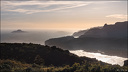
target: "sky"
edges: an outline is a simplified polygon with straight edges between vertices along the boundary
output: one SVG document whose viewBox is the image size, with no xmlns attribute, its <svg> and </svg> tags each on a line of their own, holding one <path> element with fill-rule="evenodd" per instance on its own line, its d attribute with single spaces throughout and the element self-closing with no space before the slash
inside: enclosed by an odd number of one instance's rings
<svg viewBox="0 0 128 72">
<path fill-rule="evenodd" d="M 121 0 L 115 1 L 100 1 L 102 0 L 97 1 L 93 0 L 87 1 L 65 1 L 53 1 L 55 0 L 49 1 L 34 1 L 36 0 L 30 1 L 15 1 L 17 0 L 11 1 L 8 0 L 4 1 L 5 0 L 1 1 L 1 29 L 68 29 L 81 30 L 86 29 L 97 26 L 102 26 L 106 23 L 109 24 L 113 24 L 116 22 L 128 21 L 127 20 L 127 1 L 119 1 Z"/>
</svg>

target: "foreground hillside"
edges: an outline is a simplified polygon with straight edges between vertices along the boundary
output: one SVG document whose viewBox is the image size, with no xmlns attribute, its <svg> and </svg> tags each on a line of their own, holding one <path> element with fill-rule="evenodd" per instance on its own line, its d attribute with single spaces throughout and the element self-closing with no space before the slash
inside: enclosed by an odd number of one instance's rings
<svg viewBox="0 0 128 72">
<path fill-rule="evenodd" d="M 1 43 L 0 45 L 1 55 L 1 59 L 12 59 L 28 63 L 32 63 L 43 64 L 47 66 L 52 65 L 58 66 L 67 65 L 71 65 L 75 63 L 75 62 L 82 63 L 83 60 L 84 62 L 84 58 L 81 58 L 71 53 L 67 50 L 63 50 L 59 48 L 56 48 L 54 45 L 53 47 L 45 46 L 42 45 L 29 43 L 30 44 L 22 43 Z"/>
<path fill-rule="evenodd" d="M 77 38 L 75 38 L 72 36 L 63 37 L 57 38 L 53 38 L 45 41 L 45 45 L 54 46 L 60 47 L 64 49 L 73 50 L 78 50 L 80 49 L 91 52 L 97 52 L 99 51 L 105 54 L 110 55 L 118 56 L 122 57 L 126 57 L 126 58 L 128 57 L 127 52 L 127 39 L 128 41 L 127 36 L 128 38 L 127 33 L 127 31 L 128 21 L 124 21 L 126 22 L 118 22 L 112 25 L 107 25 L 106 23 L 103 27 L 99 28 L 98 27 L 92 28 L 88 30 L 82 35 Z"/>
<path fill-rule="evenodd" d="M 42 45 L 29 43 L 30 44 L 22 43 L 0 43 L 1 56 L 0 61 L 0 71 L 3 72 L 115 72 L 119 71 L 121 72 L 123 69 L 123 72 L 124 72 L 128 71 L 126 60 L 124 66 L 122 67 L 118 65 L 112 65 L 98 61 L 97 60 L 85 57 L 79 57 L 71 53 L 67 50 L 63 50 L 54 46 L 53 47 L 45 46 Z"/>
<path fill-rule="evenodd" d="M 29 64 L 18 61 L 12 60 L 6 59 L 8 60 L 0 60 L 0 72 L 126 72 L 128 71 L 128 67 L 126 66 L 121 67 L 117 65 L 110 65 L 104 64 L 106 65 L 99 63 L 101 62 L 92 62 L 94 63 L 90 62 L 86 62 L 86 61 L 81 64 L 79 63 L 75 63 L 71 66 L 67 65 L 57 67 L 52 65 L 51 66 L 47 66 L 35 64 Z"/>
</svg>

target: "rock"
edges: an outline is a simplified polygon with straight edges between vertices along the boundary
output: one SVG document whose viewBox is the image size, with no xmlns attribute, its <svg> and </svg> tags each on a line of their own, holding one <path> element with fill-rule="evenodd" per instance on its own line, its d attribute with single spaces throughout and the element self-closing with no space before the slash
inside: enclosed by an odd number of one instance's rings
<svg viewBox="0 0 128 72">
<path fill-rule="evenodd" d="M 128 60 L 125 60 L 124 62 L 124 66 L 128 66 Z"/>
</svg>

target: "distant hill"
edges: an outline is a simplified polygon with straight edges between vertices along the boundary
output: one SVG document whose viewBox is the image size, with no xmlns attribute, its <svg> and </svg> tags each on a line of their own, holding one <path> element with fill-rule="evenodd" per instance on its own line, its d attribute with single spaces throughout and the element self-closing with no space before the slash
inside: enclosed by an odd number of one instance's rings
<svg viewBox="0 0 128 72">
<path fill-rule="evenodd" d="M 60 48 L 71 50 L 78 50 L 80 49 L 91 52 L 97 52 L 101 51 L 100 52 L 108 55 L 112 55 L 124 57 L 128 57 L 127 52 L 127 31 L 128 21 L 124 21 L 126 22 L 118 22 L 112 25 L 108 25 L 106 24 L 101 28 L 92 28 L 88 30 L 89 31 L 85 32 L 85 34 L 80 36 L 79 38 L 73 38 L 73 35 L 71 39 L 71 37 L 66 37 L 56 38 L 50 39 L 46 41 L 45 42 L 46 45 L 53 46 L 62 47 Z"/>
<path fill-rule="evenodd" d="M 72 36 L 77 37 L 82 36 L 80 35 L 86 34 L 84 33 L 88 31 L 86 30 L 81 30 L 77 32 L 74 32 Z"/>
<path fill-rule="evenodd" d="M 127 38 L 127 29 L 128 21 L 124 21 L 126 22 L 118 22 L 112 25 L 108 25 L 106 24 L 102 27 L 104 28 L 99 29 L 101 28 L 93 28 L 87 31 L 87 32 L 80 36 L 80 38 L 84 37 L 88 37 L 101 38 Z"/>
<path fill-rule="evenodd" d="M 81 30 L 77 32 L 74 32 L 72 36 L 77 37 L 78 37 L 85 34 L 87 31 L 88 33 L 88 30 L 96 28 L 101 29 L 103 27 L 94 27 L 89 29 L 83 30 Z"/>
<path fill-rule="evenodd" d="M 31 64 L 35 63 L 41 65 L 39 64 L 43 64 L 47 66 L 53 65 L 56 66 L 68 65 L 72 65 L 76 62 L 77 63 L 81 63 L 86 60 L 88 63 L 88 61 L 91 62 L 97 62 L 97 60 L 95 59 L 93 59 L 85 57 L 78 57 L 78 56 L 71 53 L 67 50 L 63 50 L 60 48 L 58 48 L 54 46 L 53 47 L 45 46 L 42 45 L 29 43 L 30 44 L 22 43 L 0 43 L 1 57 L 0 59 L 8 59 L 15 60 Z"/>
<path fill-rule="evenodd" d="M 13 33 L 26 33 L 26 31 L 23 31 L 19 29 L 15 31 L 10 32 Z"/>
</svg>

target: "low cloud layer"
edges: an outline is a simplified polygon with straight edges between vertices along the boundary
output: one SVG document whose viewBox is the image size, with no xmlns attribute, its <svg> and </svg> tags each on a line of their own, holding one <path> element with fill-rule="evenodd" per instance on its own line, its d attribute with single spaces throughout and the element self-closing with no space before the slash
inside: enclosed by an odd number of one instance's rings
<svg viewBox="0 0 128 72">
<path fill-rule="evenodd" d="M 126 19 L 127 19 L 128 16 L 123 14 L 111 14 L 113 15 L 109 15 L 105 17 L 113 18 Z"/>
</svg>

